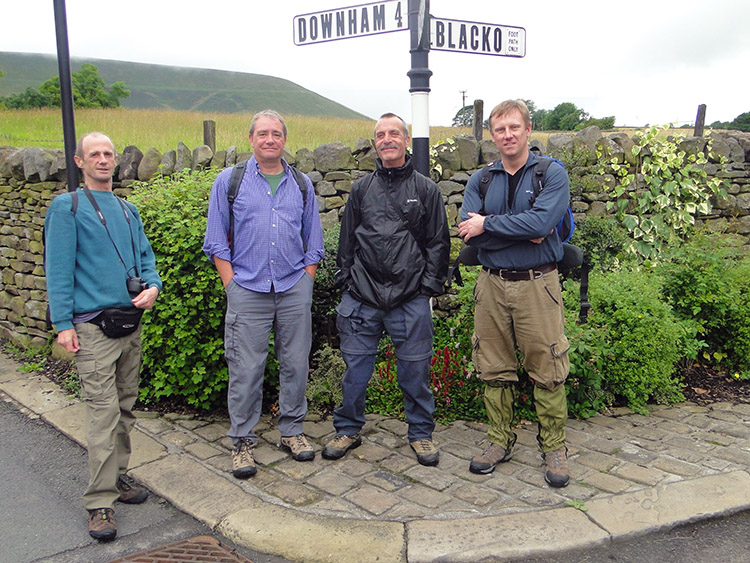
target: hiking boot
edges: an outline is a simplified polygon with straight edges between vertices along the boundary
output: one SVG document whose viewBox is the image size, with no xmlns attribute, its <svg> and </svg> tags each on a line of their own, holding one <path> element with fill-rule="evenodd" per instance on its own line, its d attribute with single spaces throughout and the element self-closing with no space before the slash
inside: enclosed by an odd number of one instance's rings
<svg viewBox="0 0 750 563">
<path fill-rule="evenodd" d="M 498 444 L 490 443 L 488 447 L 480 454 L 473 457 L 470 463 L 470 472 L 478 474 L 488 474 L 494 471 L 497 464 L 511 460 L 512 455 L 511 451 Z"/>
<path fill-rule="evenodd" d="M 341 434 L 337 434 L 334 438 L 327 443 L 321 455 L 326 459 L 338 459 L 344 456 L 346 452 L 361 445 L 361 437 L 359 433 L 352 436 Z"/>
<path fill-rule="evenodd" d="M 88 528 L 90 536 L 95 539 L 102 541 L 108 541 L 113 540 L 116 536 L 117 531 L 114 516 L 114 510 L 110 508 L 100 508 L 89 510 L 89 519 Z"/>
<path fill-rule="evenodd" d="M 315 453 L 313 448 L 303 434 L 299 434 L 291 437 L 281 437 L 281 447 L 291 453 L 294 460 L 299 461 L 310 461 L 314 459 Z"/>
<path fill-rule="evenodd" d="M 139 504 L 143 502 L 147 499 L 149 493 L 146 489 L 137 485 L 133 479 L 124 474 L 119 476 L 116 486 L 120 494 L 117 500 L 124 503 L 131 504 Z"/>
<path fill-rule="evenodd" d="M 427 438 L 409 442 L 412 449 L 416 454 L 417 459 L 420 464 L 426 466 L 437 466 L 439 459 L 439 453 L 431 438 Z"/>
<path fill-rule="evenodd" d="M 569 471 L 567 459 L 567 448 L 564 446 L 556 450 L 541 454 L 546 464 L 545 480 L 550 486 L 559 488 L 567 486 L 569 482 Z"/>
<path fill-rule="evenodd" d="M 245 479 L 250 477 L 256 473 L 257 469 L 253 455 L 253 451 L 255 444 L 248 438 L 241 438 L 232 451 L 232 473 L 235 478 L 241 479 Z"/>
</svg>

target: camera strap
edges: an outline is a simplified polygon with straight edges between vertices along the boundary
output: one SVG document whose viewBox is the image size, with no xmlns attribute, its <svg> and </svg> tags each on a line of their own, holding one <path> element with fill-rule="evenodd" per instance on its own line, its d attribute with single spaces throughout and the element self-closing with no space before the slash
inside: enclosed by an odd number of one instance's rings
<svg viewBox="0 0 750 563">
<path fill-rule="evenodd" d="M 104 227 L 122 264 L 126 271 L 126 275 L 129 275 L 129 269 L 126 265 L 120 253 L 118 248 L 107 227 L 106 219 L 102 212 L 89 188 L 84 183 L 82 190 L 92 205 L 100 221 Z M 127 208 L 123 201 L 120 197 L 115 196 L 123 211 L 129 229 L 134 260 L 135 277 L 140 277 L 137 264 L 137 257 L 131 223 Z"/>
</svg>

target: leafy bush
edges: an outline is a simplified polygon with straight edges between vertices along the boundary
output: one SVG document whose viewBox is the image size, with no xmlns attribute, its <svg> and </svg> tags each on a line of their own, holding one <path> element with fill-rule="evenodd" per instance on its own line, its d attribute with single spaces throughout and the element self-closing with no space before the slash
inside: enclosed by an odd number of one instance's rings
<svg viewBox="0 0 750 563">
<path fill-rule="evenodd" d="M 431 361 L 431 384 L 436 400 L 435 419 L 445 423 L 460 419 L 467 420 L 482 420 L 487 418 L 483 400 L 484 385 L 474 368 L 472 357 L 472 343 L 474 307 L 473 291 L 479 268 L 460 266 L 464 285 L 457 287 L 455 297 L 458 307 L 448 316 L 435 319 L 434 355 Z"/>
<path fill-rule="evenodd" d="M 577 245 L 582 248 L 589 263 L 596 269 L 600 271 L 611 271 L 619 266 L 622 261 L 630 261 L 634 258 L 626 252 L 631 240 L 626 231 L 614 219 L 607 217 L 588 216 L 576 222 L 576 228 L 570 243 Z"/>
<path fill-rule="evenodd" d="M 721 185 L 727 183 L 717 178 L 708 178 L 704 166 L 708 161 L 707 156 L 710 152 L 710 140 L 705 152 L 689 153 L 680 146 L 685 136 L 661 137 L 659 127 L 653 127 L 637 139 L 632 150 L 639 162 L 633 171 L 613 158 L 608 167 L 620 179 L 611 191 L 615 200 L 608 203 L 608 207 L 615 210 L 616 215 L 634 239 L 629 250 L 646 258 L 656 258 L 668 244 L 685 239 L 691 234 L 697 216 L 709 214 L 712 209 L 711 198 L 727 196 Z"/>
<path fill-rule="evenodd" d="M 686 355 L 696 355 L 698 347 L 693 324 L 679 321 L 661 293 L 662 279 L 654 273 L 643 269 L 635 268 L 612 273 L 591 273 L 589 295 L 592 307 L 588 322 L 595 328 L 590 331 L 592 351 L 588 353 L 601 368 L 603 390 L 615 397 L 623 399 L 628 406 L 637 412 L 645 412 L 645 404 L 650 400 L 665 404 L 684 400 L 679 382 L 673 375 L 677 362 Z"/>
<path fill-rule="evenodd" d="M 335 287 L 336 260 L 340 228 L 340 224 L 324 230 L 324 240 L 325 254 L 319 265 L 316 273 L 313 294 L 312 317 L 313 329 L 312 350 L 323 350 L 326 346 L 337 347 L 338 343 L 338 332 L 336 326 L 336 309 L 341 297 L 341 290 Z"/>
<path fill-rule="evenodd" d="M 701 232 L 686 243 L 670 250 L 664 265 L 665 292 L 680 318 L 694 320 L 700 324 L 700 333 L 705 340 L 709 351 L 705 353 L 715 364 L 721 364 L 745 378 L 750 378 L 750 257 L 741 255 L 738 246 L 742 242 L 723 235 Z"/>
<path fill-rule="evenodd" d="M 202 250 L 210 191 L 217 172 L 213 170 L 191 173 L 183 172 L 137 188 L 129 198 L 138 208 L 143 219 L 145 231 L 155 252 L 157 268 L 163 280 L 164 288 L 153 309 L 144 316 L 142 383 L 139 397 L 144 401 L 171 399 L 184 400 L 188 405 L 206 409 L 222 400 L 227 387 L 228 375 L 223 348 L 223 319 L 226 305 L 224 291 L 214 266 L 205 256 Z"/>
<path fill-rule="evenodd" d="M 320 414 L 327 414 L 342 403 L 342 382 L 346 367 L 339 351 L 328 345 L 325 345 L 314 354 L 314 362 L 317 366 L 312 372 L 306 393 L 309 409 Z"/>
<path fill-rule="evenodd" d="M 366 399 L 366 412 L 374 413 L 401 418 L 404 416 L 403 401 L 402 395 L 397 382 L 397 360 L 395 356 L 395 350 L 389 337 L 385 337 L 380 343 L 374 373 L 368 385 Z"/>
<path fill-rule="evenodd" d="M 608 351 L 605 340 L 606 327 L 590 322 L 579 324 L 577 312 L 580 306 L 579 296 L 579 284 L 567 279 L 563 286 L 563 297 L 566 313 L 566 331 L 570 344 L 569 356 L 570 370 L 566 383 L 566 393 L 570 415 L 581 418 L 589 418 L 614 403 L 614 395 L 605 388 L 605 378 L 603 357 Z"/>
</svg>

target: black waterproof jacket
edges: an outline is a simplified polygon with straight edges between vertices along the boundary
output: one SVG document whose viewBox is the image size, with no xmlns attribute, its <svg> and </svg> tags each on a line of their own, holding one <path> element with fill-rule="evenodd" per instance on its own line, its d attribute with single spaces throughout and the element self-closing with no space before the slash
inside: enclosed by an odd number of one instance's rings
<svg viewBox="0 0 750 563">
<path fill-rule="evenodd" d="M 413 169 L 411 159 L 408 154 L 405 164 L 397 168 L 385 168 L 378 157 L 376 171 L 360 179 L 354 184 L 342 218 L 337 264 L 337 282 L 356 299 L 375 308 L 390 311 L 421 294 L 431 296 L 441 294 L 447 277 L 450 247 L 449 231 L 442 196 L 436 184 Z"/>
</svg>

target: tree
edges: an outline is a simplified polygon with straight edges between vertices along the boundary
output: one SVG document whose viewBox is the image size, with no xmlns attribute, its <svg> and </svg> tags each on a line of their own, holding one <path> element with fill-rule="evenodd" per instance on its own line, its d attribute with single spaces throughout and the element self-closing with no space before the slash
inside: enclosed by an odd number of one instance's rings
<svg viewBox="0 0 750 563">
<path fill-rule="evenodd" d="M 108 90 L 95 65 L 88 63 L 84 63 L 80 72 L 75 72 L 71 75 L 74 102 L 75 108 L 112 108 L 120 106 L 120 98 L 124 98 L 130 95 L 130 91 L 126 89 L 123 81 L 114 82 Z M 55 76 L 42 83 L 38 91 L 30 87 L 20 94 L 11 95 L 3 100 L 9 109 L 23 109 L 47 107 L 61 107 L 61 98 L 59 77 Z"/>
<path fill-rule="evenodd" d="M 750 131 L 750 112 L 745 112 L 736 117 L 732 123 L 728 124 L 728 128 L 747 132 Z"/>
<path fill-rule="evenodd" d="M 544 117 L 542 127 L 546 130 L 574 130 L 577 125 L 586 119 L 588 119 L 588 115 L 583 110 L 578 108 L 573 103 L 565 102 L 558 105 Z"/>
<path fill-rule="evenodd" d="M 27 87 L 24 92 L 17 94 L 13 94 L 1 100 L 8 109 L 36 109 L 46 107 L 52 107 L 52 101 L 50 97 L 31 87 Z"/>
<path fill-rule="evenodd" d="M 466 105 L 458 111 L 453 119 L 452 126 L 457 127 L 473 127 L 474 113 L 473 105 Z"/>
</svg>

